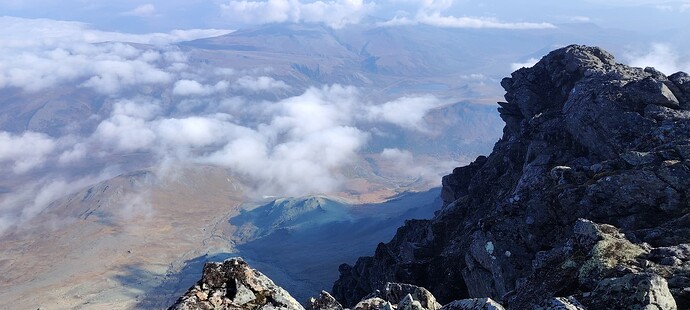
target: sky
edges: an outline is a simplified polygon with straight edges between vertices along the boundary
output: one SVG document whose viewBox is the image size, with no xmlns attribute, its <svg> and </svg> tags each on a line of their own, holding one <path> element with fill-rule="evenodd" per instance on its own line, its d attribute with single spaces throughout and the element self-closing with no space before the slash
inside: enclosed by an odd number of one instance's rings
<svg viewBox="0 0 690 310">
<path fill-rule="evenodd" d="M 84 22 L 100 30 L 136 33 L 167 32 L 176 29 L 234 29 L 267 22 L 322 22 L 335 27 L 359 23 L 369 17 L 397 23 L 428 23 L 441 26 L 449 26 L 534 28 L 547 27 L 551 24 L 574 22 L 593 22 L 605 27 L 640 30 L 646 27 L 661 30 L 688 27 L 690 18 L 690 1 L 649 1 L 601 0 L 548 1 L 536 0 L 515 1 L 391 0 L 377 1 L 355 0 L 311 1 L 293 0 L 269 0 L 263 1 L 241 0 L 161 0 L 143 1 L 126 0 L 118 1 L 92 0 L 2 0 L 0 4 L 0 15 L 28 18 L 42 18 L 58 20 Z"/>
<path fill-rule="evenodd" d="M 345 180 L 341 170 L 355 163 L 358 155 L 376 137 L 386 137 L 381 127 L 419 135 L 432 134 L 426 117 L 430 111 L 448 106 L 449 101 L 427 94 L 404 95 L 377 102 L 370 101 L 364 89 L 348 85 L 317 85 L 301 90 L 271 75 L 271 67 L 242 70 L 204 66 L 192 62 L 186 52 L 171 43 L 221 35 L 240 28 L 269 23 L 292 22 L 320 23 L 337 29 L 365 23 L 389 27 L 404 25 L 513 31 L 535 31 L 558 28 L 565 23 L 593 23 L 603 27 L 642 32 L 655 39 L 644 49 L 629 51 L 617 57 L 635 66 L 655 66 L 663 72 L 690 71 L 687 49 L 681 48 L 690 25 L 690 1 L 534 1 L 389 0 L 385 1 L 342 0 L 324 1 L 274 0 L 259 1 L 231 0 L 104 1 L 100 0 L 0 0 L 0 89 L 18 89 L 29 97 L 68 85 L 107 99 L 112 108 L 82 121 L 92 124 L 93 130 L 85 133 L 69 127 L 58 134 L 27 130 L 20 132 L 0 131 L 0 175 L 11 178 L 38 173 L 38 177 L 0 197 L 0 232 L 37 214 L 53 200 L 67 193 L 123 172 L 112 166 L 77 178 L 37 171 L 77 168 L 82 160 L 106 160 L 111 154 L 150 153 L 161 168 L 177 162 L 213 164 L 227 167 L 263 186 L 256 190 L 264 195 L 299 195 L 338 191 Z M 439 174 L 447 172 L 461 161 L 422 163 L 411 150 L 388 147 L 378 154 L 408 176 L 440 181 Z M 470 128 L 474 138 L 494 142 L 492 129 Z M 538 58 L 518 59 L 506 71 L 532 65 Z M 476 72 L 465 72 L 482 83 L 497 83 Z M 152 89 L 165 90 L 167 101 L 151 95 Z M 152 44 L 154 48 L 140 48 L 118 41 Z M 255 94 L 277 94 L 271 100 L 256 98 Z"/>
</svg>

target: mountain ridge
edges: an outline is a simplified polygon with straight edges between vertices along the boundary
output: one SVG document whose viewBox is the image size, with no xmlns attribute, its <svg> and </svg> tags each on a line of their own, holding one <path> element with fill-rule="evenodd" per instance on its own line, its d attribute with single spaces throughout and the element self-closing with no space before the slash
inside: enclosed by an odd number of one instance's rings
<svg viewBox="0 0 690 310">
<path fill-rule="evenodd" d="M 507 93 L 498 111 L 506 123 L 504 134 L 488 157 L 481 156 L 468 166 L 456 169 L 443 179 L 444 206 L 433 220 L 408 222 L 389 243 L 379 245 L 374 256 L 360 258 L 354 266 L 342 265 L 340 278 L 334 285 L 333 296 L 347 306 L 352 306 L 368 293 L 380 289 L 388 282 L 410 283 L 428 288 L 443 303 L 469 297 L 489 297 L 517 310 L 545 304 L 552 297 L 572 297 L 593 308 L 620 307 L 613 298 L 605 299 L 606 287 L 611 288 L 612 279 L 650 279 L 659 275 L 664 278 L 644 281 L 668 282 L 668 289 L 680 308 L 689 307 L 686 256 L 674 255 L 672 266 L 660 268 L 659 257 L 649 255 L 667 248 L 677 252 L 690 237 L 690 231 L 686 228 L 690 171 L 686 149 L 688 141 L 690 79 L 685 72 L 667 76 L 652 68 L 633 68 L 617 63 L 610 53 L 595 47 L 573 45 L 551 52 L 533 67 L 518 70 L 501 82 Z M 632 251 L 628 256 L 617 256 L 608 241 L 616 239 L 615 246 Z"/>
</svg>

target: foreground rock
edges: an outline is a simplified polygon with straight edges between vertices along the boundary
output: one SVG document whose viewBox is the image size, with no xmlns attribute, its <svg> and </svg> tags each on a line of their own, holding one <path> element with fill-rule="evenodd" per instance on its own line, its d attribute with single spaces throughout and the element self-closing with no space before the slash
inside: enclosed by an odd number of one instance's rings
<svg viewBox="0 0 690 310">
<path fill-rule="evenodd" d="M 369 292 L 383 289 L 388 282 L 410 283 L 429 289 L 441 303 L 470 298 L 488 298 L 510 309 L 690 309 L 690 76 L 679 72 L 668 77 L 652 68 L 632 68 L 615 62 L 612 56 L 599 48 L 573 45 L 552 52 L 531 68 L 520 69 L 501 82 L 507 93 L 498 111 L 506 123 L 504 134 L 488 157 L 480 157 L 467 167 L 458 168 L 443 179 L 444 206 L 433 219 L 408 221 L 390 242 L 378 246 L 373 257 L 361 257 L 354 266 L 340 266 L 340 277 L 333 287 L 333 296 L 346 306 L 354 306 Z"/>
<path fill-rule="evenodd" d="M 267 277 L 258 271 L 249 267 L 247 263 L 240 258 L 231 258 L 222 263 L 207 263 L 204 267 L 202 279 L 194 286 L 170 308 L 178 310 L 193 309 L 283 309 L 297 310 L 304 309 L 292 296 Z"/>
</svg>

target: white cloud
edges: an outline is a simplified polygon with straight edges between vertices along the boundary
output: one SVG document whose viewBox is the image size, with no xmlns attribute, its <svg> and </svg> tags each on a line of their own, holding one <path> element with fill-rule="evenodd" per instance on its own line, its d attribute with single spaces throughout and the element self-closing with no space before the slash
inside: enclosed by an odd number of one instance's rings
<svg viewBox="0 0 690 310">
<path fill-rule="evenodd" d="M 585 23 L 591 22 L 591 18 L 586 16 L 568 16 L 567 19 L 568 20 L 572 22 Z"/>
<path fill-rule="evenodd" d="M 519 62 L 513 63 L 511 65 L 511 70 L 514 71 L 515 71 L 522 68 L 528 68 L 533 66 L 540 60 L 536 58 L 530 58 L 523 62 Z"/>
<path fill-rule="evenodd" d="M 482 17 L 465 17 L 443 16 L 439 13 L 435 13 L 430 15 L 421 15 L 412 21 L 405 19 L 395 19 L 383 24 L 386 25 L 418 24 L 425 24 L 439 27 L 460 28 L 483 28 L 506 29 L 526 30 L 527 29 L 549 29 L 556 28 L 556 26 L 550 23 L 516 22 L 504 22 L 494 18 Z"/>
<path fill-rule="evenodd" d="M 32 169 L 43 165 L 47 159 L 48 155 L 54 151 L 56 147 L 56 142 L 51 138 L 41 133 L 29 132 L 25 132 L 20 135 L 15 135 L 5 132 L 0 132 L 0 164 L 9 162 L 13 172 L 19 174 L 24 173 Z"/>
<path fill-rule="evenodd" d="M 164 119 L 158 122 L 154 125 L 155 131 L 159 140 L 163 143 L 177 147 L 200 147 L 209 146 L 227 141 L 235 126 L 226 118 L 214 118 L 214 116 L 201 117 L 193 116 L 194 117 Z"/>
<path fill-rule="evenodd" d="M 301 95 L 277 102 L 272 105 L 270 122 L 261 124 L 253 128 L 246 128 L 238 135 L 231 135 L 230 141 L 221 149 L 209 155 L 205 161 L 226 166 L 252 180 L 262 194 L 279 195 L 302 195 L 312 193 L 333 192 L 344 179 L 337 170 L 356 158 L 356 153 L 366 142 L 368 138 L 367 134 L 351 125 L 353 120 L 351 110 L 357 102 L 359 95 L 356 89 L 335 85 L 319 89 L 311 88 Z"/>
<path fill-rule="evenodd" d="M 76 143 L 69 149 L 62 152 L 58 158 L 58 162 L 63 165 L 75 162 L 84 158 L 87 154 L 87 146 L 83 143 Z"/>
<path fill-rule="evenodd" d="M 151 194 L 147 190 L 142 192 L 135 192 L 125 193 L 123 197 L 120 198 L 116 210 L 116 214 L 126 221 L 145 219 L 146 220 L 150 219 L 155 213 L 155 211 L 151 203 Z"/>
<path fill-rule="evenodd" d="M 505 22 L 492 17 L 473 17 L 467 16 L 457 17 L 443 13 L 453 5 L 453 1 L 449 0 L 425 0 L 419 2 L 419 6 L 415 14 L 410 14 L 405 11 L 400 12 L 393 18 L 385 22 L 379 23 L 379 25 L 386 26 L 393 26 L 423 24 L 439 27 L 456 28 L 484 28 L 525 30 L 528 29 L 547 29 L 556 28 L 554 24 L 543 22 Z M 409 15 L 415 15 L 411 19 Z"/>
<path fill-rule="evenodd" d="M 144 17 L 148 17 L 152 16 L 156 13 L 156 9 L 154 5 L 149 3 L 150 4 L 145 4 L 138 6 L 135 8 L 129 11 L 123 13 L 123 15 L 129 16 Z"/>
<path fill-rule="evenodd" d="M 68 180 L 59 176 L 48 176 L 42 179 L 35 180 L 29 184 L 16 188 L 11 194 L 3 195 L 0 201 L 0 235 L 13 227 L 19 227 L 23 225 L 49 206 L 53 202 L 57 199 L 73 193 L 85 187 L 110 178 L 118 174 L 118 172 L 106 169 L 99 174 L 76 179 L 77 180 Z"/>
<path fill-rule="evenodd" d="M 392 166 L 387 169 L 388 173 L 392 173 L 394 177 L 399 177 L 410 178 L 418 181 L 422 181 L 433 186 L 440 186 L 441 178 L 454 168 L 460 165 L 469 163 L 468 159 L 464 159 L 460 162 L 451 160 L 430 160 L 427 158 L 420 158 L 409 151 L 395 148 L 385 148 L 379 155 L 382 160 Z"/>
<path fill-rule="evenodd" d="M 404 128 L 413 130 L 426 131 L 426 127 L 424 121 L 424 116 L 432 109 L 442 106 L 443 104 L 439 99 L 430 95 L 425 96 L 411 97 L 404 97 L 379 105 L 372 106 L 367 108 L 368 115 L 369 119 L 386 121 Z"/>
<path fill-rule="evenodd" d="M 44 19 L 30 19 L 4 16 L 0 16 L 0 39 L 3 43 L 0 49 L 7 48 L 20 48 L 41 47 L 45 48 L 68 47 L 78 43 L 126 42 L 163 45 L 177 42 L 222 35 L 234 31 L 226 29 L 197 29 L 173 30 L 167 33 L 159 33 L 137 34 L 103 31 L 95 29 L 88 24 L 79 22 Z"/>
<path fill-rule="evenodd" d="M 266 76 L 253 77 L 249 76 L 243 76 L 236 81 L 236 88 L 243 89 L 255 92 L 263 91 L 267 91 L 279 89 L 289 89 L 289 86 L 285 82 L 276 80 L 270 77 Z"/>
<path fill-rule="evenodd" d="M 148 121 L 153 119 L 159 111 L 159 109 L 155 101 L 149 102 L 144 98 L 140 98 L 135 101 L 130 100 L 126 100 L 115 103 L 111 116 L 99 124 L 94 133 L 93 139 L 107 147 L 112 148 L 117 151 L 126 152 L 148 150 L 153 146 L 156 136 Z"/>
<path fill-rule="evenodd" d="M 163 84 L 172 81 L 173 74 L 166 71 L 165 67 L 169 65 L 171 60 L 177 60 L 176 50 L 146 50 L 138 49 L 128 44 L 118 43 L 107 43 L 96 45 L 75 43 L 71 46 L 52 48 L 7 49 L 0 48 L 0 87 L 16 87 L 33 92 L 56 86 L 64 83 L 79 84 L 105 94 L 113 94 L 125 88 L 134 86 Z"/>
<path fill-rule="evenodd" d="M 643 54 L 636 52 L 628 52 L 625 56 L 629 65 L 637 67 L 653 67 L 662 72 L 669 75 L 679 71 L 690 72 L 690 62 L 682 60 L 678 53 L 674 49 L 671 45 L 662 43 L 654 43 L 649 51 Z"/>
<path fill-rule="evenodd" d="M 115 115 L 110 118 L 100 123 L 96 129 L 95 136 L 101 141 L 110 145 L 117 151 L 127 152 L 147 150 L 151 148 L 156 137 L 155 133 L 149 128 L 147 123 L 143 119 L 124 115 Z"/>
<path fill-rule="evenodd" d="M 204 85 L 194 80 L 183 79 L 178 81 L 174 85 L 173 90 L 173 94 L 181 96 L 191 96 L 208 95 L 212 94 L 226 91 L 229 87 L 229 83 L 226 81 L 220 81 L 213 85 Z"/>
<path fill-rule="evenodd" d="M 221 4 L 221 9 L 224 15 L 229 18 L 234 22 L 239 22 L 255 24 L 282 22 L 306 22 L 323 23 L 335 28 L 340 28 L 346 25 L 359 23 L 364 16 L 373 10 L 374 6 L 373 2 L 366 3 L 362 0 L 347 0 L 317 1 L 304 3 L 298 0 L 270 0 L 262 1 L 232 0 L 225 3 Z"/>
<path fill-rule="evenodd" d="M 674 10 L 673 6 L 665 4 L 659 4 L 661 5 L 656 5 L 655 8 L 661 11 L 670 12 L 674 11 Z"/>
</svg>

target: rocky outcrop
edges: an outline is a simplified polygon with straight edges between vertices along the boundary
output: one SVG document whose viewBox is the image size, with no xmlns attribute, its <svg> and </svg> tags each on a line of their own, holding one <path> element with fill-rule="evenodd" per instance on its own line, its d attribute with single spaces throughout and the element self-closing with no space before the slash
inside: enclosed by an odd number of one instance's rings
<svg viewBox="0 0 690 310">
<path fill-rule="evenodd" d="M 532 67 L 518 70 L 501 82 L 507 94 L 498 111 L 505 122 L 504 133 L 489 156 L 479 158 L 469 166 L 455 169 L 451 175 L 444 177 L 442 195 L 444 206 L 433 219 L 408 221 L 389 243 L 380 243 L 373 256 L 360 258 L 354 266 L 341 265 L 339 278 L 333 286 L 333 296 L 346 306 L 355 306 L 368 292 L 384 290 L 387 282 L 409 283 L 429 289 L 441 303 L 470 298 L 489 298 L 509 309 L 541 308 L 546 309 L 661 309 L 690 308 L 690 103 L 690 76 L 682 72 L 667 76 L 652 68 L 633 68 L 616 62 L 610 54 L 600 48 L 573 45 L 552 52 Z"/>
<path fill-rule="evenodd" d="M 268 309 L 305 310 L 302 306 L 287 292 L 257 270 L 250 268 L 246 262 L 240 258 L 232 258 L 220 263 L 207 263 L 204 267 L 202 279 L 198 282 L 169 309 L 181 310 L 190 309 Z M 324 310 L 329 308 L 319 308 Z"/>
</svg>

